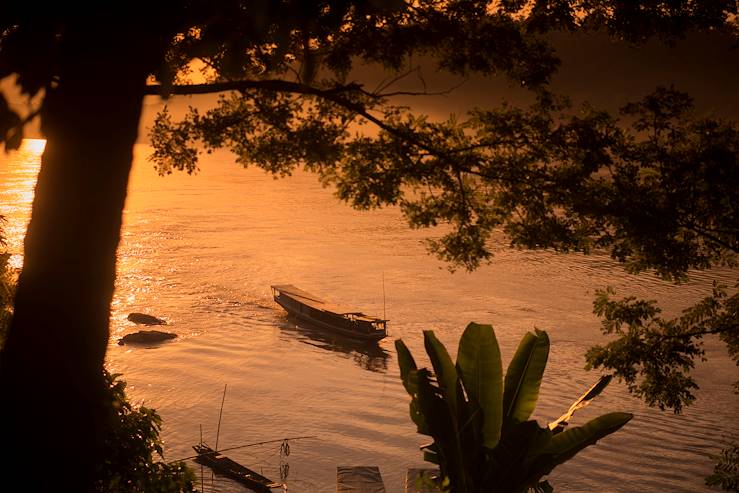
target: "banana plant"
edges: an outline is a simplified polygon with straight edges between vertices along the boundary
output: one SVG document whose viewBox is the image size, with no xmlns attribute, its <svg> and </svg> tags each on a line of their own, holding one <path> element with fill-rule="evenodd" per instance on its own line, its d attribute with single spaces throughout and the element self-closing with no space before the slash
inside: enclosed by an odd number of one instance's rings
<svg viewBox="0 0 739 493">
<path fill-rule="evenodd" d="M 554 490 L 543 478 L 557 466 L 573 457 L 580 451 L 624 426 L 634 415 L 617 411 L 600 416 L 581 426 L 568 428 L 568 424 L 574 413 L 585 406 L 607 386 L 611 377 L 603 377 L 584 394 L 558 419 L 544 427 L 529 419 L 535 408 L 549 352 L 549 340 L 546 332 L 538 330 L 524 335 L 504 377 L 500 351 L 492 326 L 470 322 L 460 340 L 455 365 L 444 346 L 431 331 L 424 331 L 424 345 L 434 370 L 418 368 L 412 355 L 401 339 L 395 341 L 402 382 L 410 397 L 410 415 L 419 433 L 431 437 L 434 442 L 421 447 L 425 460 L 438 465 L 443 479 L 440 489 L 453 493 L 524 493 L 528 491 L 549 492 Z"/>
</svg>

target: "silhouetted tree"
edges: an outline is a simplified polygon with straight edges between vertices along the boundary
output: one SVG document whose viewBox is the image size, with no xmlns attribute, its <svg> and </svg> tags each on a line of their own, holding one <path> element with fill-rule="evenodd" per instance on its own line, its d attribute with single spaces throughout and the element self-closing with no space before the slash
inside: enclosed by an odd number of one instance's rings
<svg viewBox="0 0 739 493">
<path fill-rule="evenodd" d="M 557 122 L 546 115 L 561 106 L 543 90 L 558 61 L 543 34 L 552 29 L 601 29 L 636 42 L 654 34 L 670 39 L 692 29 L 720 29 L 737 7 L 733 0 L 694 0 L 629 2 L 552 0 L 548 1 L 336 1 L 192 0 L 184 2 L 127 2 L 113 6 L 61 4 L 45 8 L 30 2 L 6 1 L 0 21 L 0 77 L 14 76 L 23 93 L 42 102 L 27 115 L 18 114 L 0 97 L 0 136 L 10 149 L 19 147 L 24 123 L 38 114 L 47 143 L 38 179 L 10 331 L 0 361 L 1 420 L 6 426 L 5 449 L 12 452 L 2 466 L 29 481 L 28 490 L 91 490 L 96 458 L 104 443 L 105 417 L 103 367 L 122 213 L 143 98 L 147 94 L 172 95 L 230 91 L 218 109 L 203 116 L 193 114 L 179 126 L 163 115 L 153 133 L 161 168 L 195 166 L 191 138 L 203 138 L 207 147 L 232 146 L 244 164 L 252 162 L 279 173 L 301 163 L 337 185 L 339 194 L 361 208 L 399 202 L 413 222 L 422 226 L 450 220 L 456 230 L 433 247 L 442 256 L 471 267 L 490 255 L 484 245 L 491 228 L 502 223 L 515 241 L 528 246 L 584 249 L 602 244 L 619 246 L 622 258 L 676 272 L 648 251 L 653 236 L 609 222 L 619 215 L 608 209 L 601 216 L 576 199 L 573 188 L 582 182 L 591 187 L 610 150 L 619 148 L 620 134 L 611 135 L 612 122 L 603 114 L 591 113 Z M 432 123 L 390 102 L 400 92 L 387 87 L 374 92 L 346 78 L 357 59 L 401 71 L 409 54 L 432 56 L 440 69 L 460 73 L 502 73 L 539 93 L 539 104 L 531 110 L 478 111 L 465 126 L 457 122 Z M 705 233 L 676 243 L 698 253 L 696 264 L 724 257 L 726 238 L 711 242 Z M 194 57 L 204 61 L 214 76 L 204 85 L 178 85 L 179 77 Z M 350 122 L 368 122 L 380 129 L 376 137 L 353 133 Z M 429 191 L 416 202 L 405 200 L 400 190 L 408 185 Z M 528 227 L 544 235 L 541 243 L 525 232 Z M 44 474 L 37 474 L 38 463 L 28 457 L 43 459 Z M 555 145 L 554 151 L 534 145 L 536 141 Z M 160 84 L 146 85 L 152 75 Z"/>
<path fill-rule="evenodd" d="M 126 383 L 116 374 L 111 374 L 105 370 L 102 375 L 105 382 L 106 433 L 103 448 L 95 463 L 94 490 L 98 493 L 146 493 L 150 492 L 171 493 L 194 491 L 195 473 L 181 461 L 163 462 L 163 446 L 159 435 L 162 422 L 156 410 L 141 405 L 136 407 L 128 399 L 125 392 Z M 9 264 L 10 253 L 4 251 L 0 256 L 0 349 L 4 344 L 6 335 L 12 316 L 16 271 Z M 0 216 L 0 246 L 4 246 L 3 216 Z M 59 484 L 56 489 L 64 489 Z"/>
</svg>

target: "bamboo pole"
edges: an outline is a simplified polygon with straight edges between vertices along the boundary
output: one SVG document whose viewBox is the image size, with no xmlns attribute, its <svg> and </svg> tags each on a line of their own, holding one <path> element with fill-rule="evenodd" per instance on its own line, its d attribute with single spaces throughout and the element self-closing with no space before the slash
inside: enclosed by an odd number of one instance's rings
<svg viewBox="0 0 739 493">
<path fill-rule="evenodd" d="M 216 441 L 214 451 L 218 452 L 218 446 L 220 429 L 222 416 L 223 406 L 225 401 L 225 397 L 227 384 L 224 384 L 224 388 L 222 401 L 219 416 L 217 431 Z"/>
</svg>

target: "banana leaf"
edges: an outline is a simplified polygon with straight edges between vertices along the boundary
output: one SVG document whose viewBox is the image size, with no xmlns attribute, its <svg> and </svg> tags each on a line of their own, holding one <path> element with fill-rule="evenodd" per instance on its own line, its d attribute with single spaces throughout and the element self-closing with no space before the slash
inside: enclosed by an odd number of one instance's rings
<svg viewBox="0 0 739 493">
<path fill-rule="evenodd" d="M 503 395 L 503 376 L 500 350 L 492 326 L 470 323 L 465 330 L 460 340 L 457 361 L 457 368 L 466 392 L 470 399 L 478 404 L 482 411 L 483 420 L 482 433 L 484 447 L 491 449 L 495 447 L 500 439 L 503 411 L 502 399 Z"/>
<path fill-rule="evenodd" d="M 417 367 L 415 361 L 407 347 L 400 338 L 395 341 L 402 382 L 411 399 L 409 406 L 409 413 L 412 420 L 416 425 L 418 434 L 431 435 L 423 415 L 420 410 L 417 399 L 418 393 L 418 382 Z"/>
<path fill-rule="evenodd" d="M 412 355 L 402 339 L 396 339 L 395 344 L 398 357 L 398 362 L 400 370 L 400 374 L 402 382 L 407 392 L 412 398 L 417 392 L 417 384 L 415 375 L 411 376 L 411 374 L 417 370 L 417 366 Z"/>
<path fill-rule="evenodd" d="M 445 347 L 436 337 L 432 331 L 428 330 L 424 332 L 424 343 L 426 351 L 429 356 L 440 388 L 445 401 L 449 406 L 451 415 L 456 417 L 458 412 L 457 405 L 457 389 L 458 381 L 456 369 Z"/>
<path fill-rule="evenodd" d="M 599 440 L 623 427 L 627 422 L 633 418 L 633 414 L 620 412 L 613 412 L 594 419 L 582 426 L 571 428 L 553 436 L 543 453 L 545 460 L 540 463 L 541 469 L 541 475 L 548 474 L 556 466 L 568 460 L 585 448 L 594 444 Z"/>
<path fill-rule="evenodd" d="M 523 423 L 517 423 L 505 429 L 498 445 L 490 454 L 497 469 L 495 476 L 497 480 L 508 486 L 500 491 L 518 490 L 525 484 L 532 484 L 536 482 L 531 479 L 529 473 L 532 467 L 547 448 L 552 438 L 551 431 L 538 425 L 536 421 L 531 420 Z"/>
<path fill-rule="evenodd" d="M 418 403 L 434 442 L 432 450 L 437 452 L 438 461 L 443 475 L 447 475 L 451 478 L 452 484 L 458 485 L 458 491 L 462 492 L 466 491 L 466 476 L 461 445 L 459 439 L 456 421 L 449 411 L 449 407 L 444 400 L 440 389 L 434 385 L 429 370 L 422 369 L 417 371 L 418 379 Z"/>
<path fill-rule="evenodd" d="M 556 433 L 562 432 L 576 411 L 577 411 L 589 405 L 591 401 L 603 391 L 610 382 L 612 378 L 612 375 L 605 375 L 600 378 L 598 382 L 592 386 L 578 399 L 571 405 L 567 412 L 554 421 L 548 424 L 548 428 Z"/>
<path fill-rule="evenodd" d="M 547 363 L 549 351 L 549 339 L 546 332 L 538 330 L 534 333 L 528 332 L 521 341 L 516 352 L 509 365 L 505 378 L 504 398 L 503 399 L 504 419 L 517 423 L 521 423 L 527 421 L 535 409 L 543 376 Z"/>
</svg>

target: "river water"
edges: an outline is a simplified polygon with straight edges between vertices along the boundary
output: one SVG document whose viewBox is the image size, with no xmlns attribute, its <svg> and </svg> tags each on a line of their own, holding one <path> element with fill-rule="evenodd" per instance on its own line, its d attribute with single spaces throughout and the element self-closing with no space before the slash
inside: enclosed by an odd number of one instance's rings
<svg viewBox="0 0 739 493">
<path fill-rule="evenodd" d="M 737 272 L 727 270 L 695 274 L 689 283 L 676 287 L 648 275 L 630 276 L 606 257 L 509 250 L 500 239 L 493 263 L 473 273 L 447 271 L 447 267 L 427 254 L 421 241 L 432 232 L 410 230 L 396 209 L 357 213 L 339 202 L 310 175 L 299 173 L 279 181 L 257 169 L 241 169 L 226 152 L 205 156 L 197 176 L 178 174 L 160 178 L 147 160 L 148 146 L 137 146 L 119 253 L 118 278 L 112 312 L 108 367 L 125 375 L 132 400 L 156 408 L 164 419 L 163 435 L 167 460 L 189 457 L 202 429 L 204 439 L 214 446 L 223 391 L 227 385 L 218 445 L 219 449 L 290 437 L 315 437 L 290 441 L 291 455 L 280 457 L 279 441 L 230 451 L 228 455 L 276 480 L 287 471 L 286 486 L 292 492 L 334 492 L 337 465 L 378 465 L 389 493 L 401 492 L 406 468 L 424 466 L 418 447 L 429 440 L 416 434 L 408 415 L 408 398 L 400 384 L 393 340 L 403 338 L 421 364 L 429 364 L 423 351 L 422 330 L 432 328 L 454 356 L 458 339 L 468 321 L 494 324 L 506 365 L 522 335 L 536 327 L 548 331 L 553 345 L 535 417 L 544 423 L 560 415 L 600 375 L 583 370 L 585 349 L 604 340 L 591 309 L 594 290 L 611 284 L 621 294 L 630 293 L 660 300 L 670 315 L 709 292 L 713 277 L 733 285 Z M 696 403 L 679 416 L 648 408 L 615 382 L 589 407 L 575 417 L 574 425 L 613 409 L 636 414 L 627 426 L 557 469 L 550 479 L 558 492 L 678 492 L 709 491 L 702 479 L 711 469 L 710 457 L 729 435 L 738 433 L 739 398 L 729 390 L 737 371 L 718 340 L 706 340 L 707 360 L 695 372 L 701 386 Z M 390 319 L 389 336 L 373 349 L 296 328 L 271 298 L 270 284 L 291 283 L 324 298 Z M 22 264 L 20 252 L 44 141 L 26 141 L 21 151 L 0 157 L 0 207 L 16 265 Z M 133 310 L 164 317 L 179 338 L 152 348 L 116 345 L 117 338 L 138 329 L 125 318 Z M 238 492 L 244 487 L 204 471 L 203 485 L 207 491 Z"/>
</svg>

